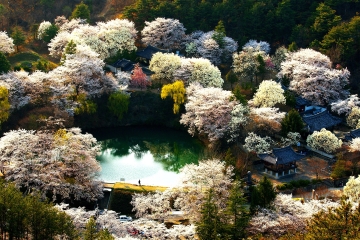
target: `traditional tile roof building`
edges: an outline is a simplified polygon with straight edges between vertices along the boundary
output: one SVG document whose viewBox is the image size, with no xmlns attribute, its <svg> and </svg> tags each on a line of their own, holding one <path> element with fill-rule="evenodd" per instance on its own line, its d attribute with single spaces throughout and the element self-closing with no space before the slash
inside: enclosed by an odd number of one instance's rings
<svg viewBox="0 0 360 240">
<path fill-rule="evenodd" d="M 132 72 L 134 68 L 136 63 L 132 62 L 132 61 L 125 59 L 118 60 L 112 64 L 106 66 L 108 67 L 115 73 L 120 70 L 126 72 Z M 148 67 L 142 66 L 140 65 L 142 69 L 143 73 L 144 73 L 149 76 L 150 75 L 154 73 L 147 68 Z"/>
<path fill-rule="evenodd" d="M 267 173 L 278 178 L 279 176 L 283 176 L 296 173 L 296 167 L 297 169 L 296 161 L 297 161 L 305 157 L 305 154 L 301 154 L 297 153 L 293 150 L 291 146 L 286 146 L 288 147 L 279 148 L 275 148 L 273 149 L 271 154 L 258 154 L 258 157 L 264 161 L 265 174 L 266 173 Z"/>
<path fill-rule="evenodd" d="M 145 60 L 146 63 L 150 63 L 149 62 L 154 54 L 158 52 L 167 53 L 168 51 L 169 50 L 165 50 L 154 47 L 150 45 L 148 45 L 145 49 L 141 50 L 136 53 L 137 56 Z"/>
<path fill-rule="evenodd" d="M 345 136 L 345 140 L 349 141 L 353 141 L 351 140 L 355 138 L 360 138 L 360 127 L 359 129 L 351 130 L 350 133 Z"/>
<path fill-rule="evenodd" d="M 304 114 L 302 116 L 303 121 L 307 124 L 307 128 L 310 133 L 314 132 L 315 131 L 319 131 L 323 128 L 328 129 L 333 127 L 341 123 L 343 119 L 334 116 L 329 113 L 326 109 L 319 107 L 315 107 L 310 110 L 305 110 Z"/>
</svg>

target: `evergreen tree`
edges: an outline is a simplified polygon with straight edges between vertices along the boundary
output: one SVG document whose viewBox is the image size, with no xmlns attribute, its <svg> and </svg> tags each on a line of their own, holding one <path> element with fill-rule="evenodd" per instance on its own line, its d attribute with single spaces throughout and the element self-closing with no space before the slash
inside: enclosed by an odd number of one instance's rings
<svg viewBox="0 0 360 240">
<path fill-rule="evenodd" d="M 1 124 L 7 120 L 9 116 L 10 104 L 8 100 L 9 94 L 8 90 L 6 87 L 2 86 L 0 86 L 0 130 L 1 128 Z"/>
<path fill-rule="evenodd" d="M 198 235 L 201 240 L 210 240 L 208 239 L 217 240 L 224 239 L 224 236 L 226 236 L 226 225 L 222 221 L 222 217 L 219 209 L 215 203 L 216 199 L 216 196 L 213 189 L 209 189 L 207 194 L 206 199 L 200 211 L 201 213 L 201 217 L 200 221 L 196 223 L 196 231 Z"/>
<path fill-rule="evenodd" d="M 243 239 L 245 236 L 245 228 L 247 227 L 249 219 L 249 215 L 244 205 L 246 203 L 246 199 L 244 197 L 244 193 L 241 187 L 241 183 L 238 181 L 234 181 L 230 194 L 229 199 L 227 205 L 226 216 L 230 221 L 229 232 L 230 238 L 235 240 L 238 239 Z"/>
<path fill-rule="evenodd" d="M 303 132 L 305 124 L 304 123 L 298 111 L 294 109 L 291 109 L 286 115 L 282 121 L 281 124 L 282 127 L 281 132 L 284 135 L 282 136 L 286 136 L 288 132 L 299 132 L 299 133 Z"/>
<path fill-rule="evenodd" d="M 1 52 L 0 53 L 0 73 L 7 73 L 11 68 L 10 62 L 7 59 L 5 55 Z"/>
<path fill-rule="evenodd" d="M 81 3 L 75 6 L 75 8 L 72 13 L 70 17 L 70 19 L 76 19 L 78 18 L 87 20 L 87 22 L 90 22 L 90 10 L 88 6 L 82 2 Z"/>
<path fill-rule="evenodd" d="M 263 208 L 267 208 L 271 207 L 272 203 L 276 196 L 276 192 L 274 187 L 271 181 L 265 176 L 260 180 L 259 184 L 251 189 L 251 199 L 250 208 L 253 213 L 258 207 Z"/>
<path fill-rule="evenodd" d="M 224 40 L 225 36 L 226 38 L 226 33 L 225 28 L 223 23 L 224 22 L 220 20 L 215 28 L 214 33 L 212 38 L 217 42 L 220 48 L 223 48 L 225 43 Z"/>
<path fill-rule="evenodd" d="M 50 43 L 51 40 L 57 35 L 59 28 L 54 24 L 53 24 L 48 28 L 46 29 L 44 34 L 42 38 L 45 42 Z"/>
<path fill-rule="evenodd" d="M 305 239 L 315 239 L 319 240 L 332 239 L 360 239 L 360 205 L 357 206 L 356 209 L 352 209 L 352 205 L 350 202 L 342 200 L 340 207 L 333 209 L 329 209 L 326 211 L 321 211 L 314 215 L 310 221 L 307 227 L 307 234 L 305 235 Z"/>
<path fill-rule="evenodd" d="M 23 45 L 25 42 L 26 37 L 24 32 L 20 27 L 16 26 L 17 27 L 14 27 L 12 32 L 11 37 L 13 40 L 13 42 L 16 47 L 16 51 L 18 52 L 19 50 L 19 46 Z"/>
<path fill-rule="evenodd" d="M 237 82 L 238 80 L 238 79 L 235 73 L 231 70 L 226 74 L 226 81 L 230 83 L 231 87 L 231 89 L 233 88 L 233 84 Z"/>
<path fill-rule="evenodd" d="M 94 218 L 92 216 L 87 223 L 86 226 L 86 228 L 84 234 L 84 240 L 93 240 L 97 239 L 97 233 L 96 222 Z"/>
<path fill-rule="evenodd" d="M 75 44 L 73 40 L 70 40 L 66 46 L 60 63 L 62 64 L 64 63 L 66 59 L 66 55 L 71 54 L 75 54 L 76 52 L 76 42 Z"/>
</svg>

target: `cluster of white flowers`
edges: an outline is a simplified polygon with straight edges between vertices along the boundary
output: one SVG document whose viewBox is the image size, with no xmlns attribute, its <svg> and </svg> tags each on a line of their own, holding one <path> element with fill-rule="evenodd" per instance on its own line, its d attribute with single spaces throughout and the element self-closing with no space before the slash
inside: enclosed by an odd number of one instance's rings
<svg viewBox="0 0 360 240">
<path fill-rule="evenodd" d="M 311 49 L 302 49 L 298 51 L 288 55 L 287 59 L 281 65 L 281 70 L 277 75 L 279 79 L 286 78 L 290 79 L 290 90 L 292 90 L 301 96 L 315 104 L 320 105 L 325 105 L 338 100 L 346 98 L 349 96 L 349 91 L 344 88 L 349 82 L 348 79 L 351 73 L 346 69 L 336 70 L 338 69 L 332 69 L 330 59 L 325 55 Z"/>
<path fill-rule="evenodd" d="M 245 139 L 245 143 L 243 146 L 247 151 L 252 152 L 252 151 L 258 153 L 266 153 L 270 151 L 271 149 L 272 141 L 270 137 L 262 137 L 252 132 L 251 131 Z"/>
<path fill-rule="evenodd" d="M 39 26 L 37 32 L 37 39 L 41 40 L 43 37 L 46 31 L 49 27 L 51 27 L 52 24 L 48 21 L 43 21 Z"/>
<path fill-rule="evenodd" d="M 300 141 L 301 137 L 300 133 L 296 132 L 290 132 L 286 135 L 288 136 L 285 138 L 282 137 L 281 140 L 280 145 L 283 147 L 291 145 L 295 145 L 296 144 Z"/>
<path fill-rule="evenodd" d="M 208 87 L 210 88 L 204 88 L 198 84 L 191 84 L 186 90 L 189 99 L 185 105 L 186 111 L 181 117 L 180 123 L 188 127 L 188 131 L 192 136 L 196 133 L 205 134 L 208 138 L 210 142 L 215 142 L 223 137 L 227 134 L 229 125 L 232 118 L 231 114 L 234 108 L 239 103 L 236 101 L 231 101 L 232 94 L 230 91 L 226 91 L 220 88 Z"/>
<path fill-rule="evenodd" d="M 350 201 L 354 203 L 359 204 L 360 196 L 360 177 L 359 175 L 356 179 L 354 176 L 350 176 L 349 180 L 348 181 L 344 187 L 343 191 L 343 195 Z"/>
<path fill-rule="evenodd" d="M 100 149 L 95 138 L 89 134 L 82 134 L 80 129 L 75 128 L 59 130 L 55 135 L 50 132 L 19 130 L 15 130 L 5 133 L 0 140 L 0 164 L 7 168 L 5 179 L 30 192 L 40 191 L 44 199 L 50 192 L 56 200 L 57 195 L 65 199 L 71 196 L 78 200 L 81 199 L 92 201 L 102 196 L 102 183 L 93 178 L 100 170 L 100 166 L 96 159 L 96 155 Z"/>
<path fill-rule="evenodd" d="M 339 99 L 338 101 L 331 103 L 331 109 L 334 113 L 335 112 L 340 115 L 341 114 L 349 115 L 353 108 L 358 107 L 360 107 L 360 100 L 356 93 L 355 95 L 350 95 L 347 99 L 343 100 Z"/>
<path fill-rule="evenodd" d="M 259 42 L 255 40 L 251 39 L 243 46 L 243 49 L 250 47 L 257 50 L 257 51 L 261 51 L 266 53 L 267 55 L 270 51 L 270 44 L 267 42 L 263 41 L 259 41 Z"/>
<path fill-rule="evenodd" d="M 185 33 L 186 29 L 184 28 L 183 24 L 178 21 L 180 20 L 168 18 L 157 18 L 151 22 L 145 22 L 145 28 L 141 31 L 142 41 L 147 45 L 151 45 L 159 48 L 166 49 L 179 49 L 185 37 Z"/>
<path fill-rule="evenodd" d="M 152 76 L 153 79 L 161 80 L 165 80 L 173 82 L 179 79 L 184 81 L 186 84 L 197 83 L 201 84 L 204 87 L 220 87 L 223 85 L 223 81 L 220 70 L 215 66 L 207 59 L 201 58 L 182 58 L 175 54 L 171 53 L 161 53 L 159 52 L 154 54 L 150 62 L 149 69 L 155 73 Z"/>
<path fill-rule="evenodd" d="M 5 31 L 0 31 L 0 52 L 5 53 L 11 53 L 15 51 L 14 46 L 13 39 L 10 37 L 8 35 Z"/>
<path fill-rule="evenodd" d="M 260 83 L 260 84 L 253 98 L 252 102 L 254 106 L 259 107 L 273 107 L 275 104 L 280 103 L 285 104 L 286 100 L 284 96 L 284 91 L 282 88 L 281 84 L 271 80 L 265 80 Z"/>
<path fill-rule="evenodd" d="M 306 141 L 308 146 L 314 149 L 324 151 L 328 153 L 332 153 L 342 146 L 342 141 L 336 137 L 333 133 L 323 128 L 319 131 L 315 131 L 310 135 L 307 137 Z"/>
<path fill-rule="evenodd" d="M 360 128 L 360 107 L 357 106 L 353 108 L 352 109 L 347 118 L 347 123 L 350 127 L 355 128 Z"/>
<path fill-rule="evenodd" d="M 279 237 L 280 236 L 287 233 L 304 232 L 308 221 L 312 216 L 322 210 L 326 210 L 329 208 L 335 208 L 339 206 L 339 204 L 335 202 L 326 199 L 322 200 L 313 200 L 301 202 L 297 200 L 292 199 L 292 195 L 282 194 L 278 194 L 274 202 L 274 210 L 266 209 L 260 209 L 260 211 L 252 217 L 247 228 L 248 232 L 254 235 L 262 233 L 268 234 Z"/>
<path fill-rule="evenodd" d="M 68 42 L 72 40 L 78 45 L 87 45 L 94 51 L 99 54 L 100 59 L 104 59 L 113 55 L 120 51 L 128 50 L 129 51 L 136 50 L 135 41 L 137 34 L 134 23 L 124 19 L 124 20 L 117 19 L 106 22 L 98 22 L 96 26 L 92 26 L 82 22 L 79 18 L 68 22 L 63 23 L 60 28 L 59 33 L 53 38 L 49 44 L 50 55 L 57 57 L 61 56 Z"/>
<path fill-rule="evenodd" d="M 351 152 L 355 152 L 360 151 L 360 139 L 359 137 L 357 138 L 353 138 L 350 143 L 349 147 Z"/>
</svg>

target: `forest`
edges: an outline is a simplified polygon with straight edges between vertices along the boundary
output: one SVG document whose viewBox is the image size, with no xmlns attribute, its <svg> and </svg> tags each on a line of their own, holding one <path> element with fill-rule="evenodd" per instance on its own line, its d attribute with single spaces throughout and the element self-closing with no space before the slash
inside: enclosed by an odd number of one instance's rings
<svg viewBox="0 0 360 240">
<path fill-rule="evenodd" d="M 16 0 L 0 2 L 0 162 L 0 239 L 290 239 L 359 239 L 360 215 L 359 195 L 360 189 L 360 135 L 360 101 L 359 97 L 360 55 L 360 3 L 355 0 L 308 1 L 304 0 L 261 1 L 243 0 L 171 0 L 93 1 Z M 99 179 L 100 166 L 96 158 L 101 148 L 96 138 L 87 130 L 132 125 L 171 127 L 187 132 L 206 146 L 208 154 L 196 164 L 187 164 L 180 169 L 181 179 L 178 185 L 162 191 L 134 192 L 130 204 L 133 209 L 134 222 L 119 222 L 119 212 L 97 209 L 96 202 L 103 197 L 103 184 Z M 326 166 L 313 162 L 314 178 L 281 182 L 278 177 L 286 172 L 264 166 L 259 179 L 251 179 L 248 174 L 261 161 L 282 167 L 296 176 L 297 164 L 276 156 L 277 149 L 291 149 L 294 157 L 310 152 L 324 156 Z M 340 196 L 320 194 L 327 180 L 341 181 Z M 184 218 L 183 224 L 167 224 L 173 209 L 181 210 Z M 292 193 L 316 188 L 311 197 L 294 198 Z M 130 72 L 114 65 L 118 60 L 134 62 Z M 157 51 L 148 59 L 138 56 L 150 46 Z M 327 119 L 312 124 L 308 116 L 326 115 Z M 329 169 L 328 179 L 319 178 L 320 169 Z"/>
</svg>

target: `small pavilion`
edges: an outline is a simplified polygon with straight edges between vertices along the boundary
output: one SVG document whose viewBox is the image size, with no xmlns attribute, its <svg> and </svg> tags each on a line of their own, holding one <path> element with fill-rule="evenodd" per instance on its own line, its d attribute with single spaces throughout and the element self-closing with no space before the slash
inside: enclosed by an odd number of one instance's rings
<svg viewBox="0 0 360 240">
<path fill-rule="evenodd" d="M 291 146 L 287 146 L 282 148 L 274 148 L 270 154 L 267 153 L 263 154 L 258 154 L 259 158 L 264 161 L 264 165 L 265 173 L 277 178 L 296 173 L 297 166 L 296 161 L 297 161 L 305 157 L 305 154 L 296 153 Z"/>
<path fill-rule="evenodd" d="M 355 138 L 360 138 L 360 128 L 357 129 L 349 131 L 351 132 L 345 136 L 345 140 L 347 141 L 351 141 Z"/>
</svg>

